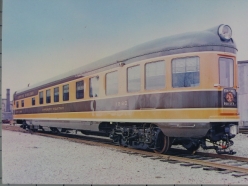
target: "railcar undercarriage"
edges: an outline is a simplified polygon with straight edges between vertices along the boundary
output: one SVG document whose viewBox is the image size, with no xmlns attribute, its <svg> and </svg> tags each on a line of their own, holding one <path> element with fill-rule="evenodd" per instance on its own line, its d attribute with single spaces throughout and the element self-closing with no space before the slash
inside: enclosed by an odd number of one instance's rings
<svg viewBox="0 0 248 186">
<path fill-rule="evenodd" d="M 145 124 L 141 126 L 134 125 L 126 126 L 118 125 L 114 128 L 110 134 L 110 138 L 113 139 L 113 142 L 123 146 L 127 146 L 141 149 L 153 149 L 155 152 L 160 153 L 164 153 L 169 149 L 171 145 L 169 137 L 164 136 L 163 132 L 157 127 L 153 125 Z"/>
<path fill-rule="evenodd" d="M 108 136 L 112 139 L 114 143 L 127 147 L 131 147 L 141 149 L 152 149 L 154 152 L 164 154 L 169 150 L 172 145 L 181 145 L 189 151 L 193 153 L 201 147 L 206 150 L 207 149 L 213 149 L 219 154 L 232 154 L 230 155 L 237 153 L 229 148 L 235 143 L 231 140 L 237 133 L 237 124 L 223 123 L 215 123 L 211 124 L 211 127 L 205 136 L 201 137 L 186 137 L 170 136 L 166 136 L 159 127 L 154 124 L 146 124 L 124 123 L 115 123 L 111 124 L 106 122 L 99 125 L 99 131 L 81 130 L 76 130 L 81 132 L 84 134 L 89 135 Z M 54 132 L 67 132 L 74 129 L 50 127 L 50 130 Z M 37 128 L 43 129 L 42 126 L 35 127 L 24 122 L 21 127 L 25 129 L 37 130 Z M 210 146 L 207 145 L 207 142 L 213 144 Z"/>
<path fill-rule="evenodd" d="M 230 155 L 237 153 L 229 148 L 235 143 L 230 139 L 235 137 L 237 126 L 233 124 L 223 123 L 225 124 L 213 124 L 211 129 L 208 132 L 206 136 L 199 138 L 191 138 L 171 137 L 165 136 L 158 126 L 150 124 L 144 124 L 139 126 L 130 124 L 127 126 L 128 124 L 118 125 L 114 128 L 110 134 L 110 138 L 114 140 L 112 141 L 123 146 L 126 146 L 143 149 L 153 149 L 157 153 L 166 153 L 172 145 L 181 145 L 189 151 L 193 153 L 201 147 L 206 150 L 207 149 L 213 149 L 219 154 L 232 154 Z M 211 146 L 207 146 L 206 141 L 213 144 Z"/>
</svg>

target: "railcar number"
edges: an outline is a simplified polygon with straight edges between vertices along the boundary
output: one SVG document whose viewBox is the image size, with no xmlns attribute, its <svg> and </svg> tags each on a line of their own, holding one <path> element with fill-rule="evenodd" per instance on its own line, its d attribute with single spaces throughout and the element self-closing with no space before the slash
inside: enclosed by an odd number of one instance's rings
<svg viewBox="0 0 248 186">
<path fill-rule="evenodd" d="M 118 101 L 117 103 L 116 101 L 116 106 L 127 106 L 127 101 Z"/>
</svg>

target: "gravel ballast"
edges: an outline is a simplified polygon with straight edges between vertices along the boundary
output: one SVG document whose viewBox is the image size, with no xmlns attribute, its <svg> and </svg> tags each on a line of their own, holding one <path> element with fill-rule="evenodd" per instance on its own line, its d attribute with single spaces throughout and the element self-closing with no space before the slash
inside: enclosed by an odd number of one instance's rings
<svg viewBox="0 0 248 186">
<path fill-rule="evenodd" d="M 215 171 L 205 171 L 201 169 L 193 169 L 189 167 L 183 167 L 178 164 L 171 164 L 167 162 L 162 162 L 158 160 L 154 160 L 148 157 L 142 157 L 138 155 L 132 155 L 118 151 L 112 148 L 97 146 L 92 146 L 81 143 L 70 142 L 64 139 L 58 139 L 34 135 L 34 134 L 2 130 L 3 139 L 2 146 L 3 183 L 8 184 L 99 184 L 248 184 L 248 176 L 240 177 L 232 177 L 232 173 L 226 174 L 221 174 Z M 234 140 L 235 144 L 233 149 L 239 153 L 235 154 L 238 156 L 248 157 L 248 134 L 239 134 Z"/>
</svg>

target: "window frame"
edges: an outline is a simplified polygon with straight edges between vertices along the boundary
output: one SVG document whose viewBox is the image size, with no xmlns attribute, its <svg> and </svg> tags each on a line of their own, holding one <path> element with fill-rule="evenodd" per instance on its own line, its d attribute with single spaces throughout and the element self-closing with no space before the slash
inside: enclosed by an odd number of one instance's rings
<svg viewBox="0 0 248 186">
<path fill-rule="evenodd" d="M 141 78 L 142 72 L 141 71 L 142 69 L 140 64 L 136 64 L 138 65 L 135 65 L 127 67 L 126 72 L 126 89 L 127 93 L 131 93 L 140 92 L 141 90 L 142 76 Z M 133 68 L 134 67 L 139 67 L 139 78 L 140 82 L 139 89 L 133 91 L 129 91 L 128 86 L 129 88 L 129 83 L 128 79 L 129 81 L 128 76 L 129 78 L 128 73 L 128 69 Z"/>
<path fill-rule="evenodd" d="M 19 108 L 19 101 L 16 101 L 16 108 Z"/>
<path fill-rule="evenodd" d="M 39 102 L 40 106 L 42 104 L 44 104 L 44 96 L 43 91 L 40 91 L 39 94 Z M 42 94 L 42 98 L 41 96 Z"/>
<path fill-rule="evenodd" d="M 154 90 L 158 90 L 166 88 L 166 62 L 163 58 L 162 60 L 154 61 L 149 62 L 145 63 L 144 68 L 144 89 L 147 91 Z M 162 63 L 163 61 L 164 67 L 163 71 L 164 73 L 164 85 L 163 87 L 155 88 L 147 88 L 147 73 L 146 75 L 147 70 L 147 68 L 146 70 L 147 65 L 158 63 Z M 158 77 L 157 75 L 156 77 Z"/>
<path fill-rule="evenodd" d="M 63 85 L 63 101 L 69 101 L 69 84 L 65 84 L 67 85 Z M 68 87 L 68 92 L 65 92 L 66 88 L 65 90 L 65 87 Z M 68 96 L 65 96 L 65 94 L 68 94 Z M 67 99 L 66 100 L 66 98 L 67 98 Z"/>
<path fill-rule="evenodd" d="M 201 79 L 200 76 L 200 70 L 201 72 L 200 67 L 200 59 L 202 59 L 198 56 L 188 56 L 186 57 L 180 57 L 171 59 L 171 87 L 174 88 L 186 88 L 199 87 L 201 82 L 200 79 Z M 173 61 L 179 59 L 185 59 L 187 58 L 198 58 L 199 60 L 198 59 L 199 63 L 199 71 L 193 71 L 195 72 L 199 72 L 199 81 L 198 85 L 194 86 L 186 86 L 188 87 L 183 86 L 179 87 L 178 85 L 178 87 L 174 87 L 173 84 L 173 73 L 174 75 L 173 70 Z M 186 72 L 187 71 L 183 72 L 186 73 Z"/>
<path fill-rule="evenodd" d="M 35 104 L 35 100 L 36 102 L 35 97 L 33 97 L 31 98 L 32 106 L 36 105 Z"/>
<path fill-rule="evenodd" d="M 21 100 L 21 107 L 24 107 L 24 100 Z"/>
<path fill-rule="evenodd" d="M 84 80 L 79 80 L 81 81 L 77 81 L 76 84 L 76 99 L 84 99 L 85 94 L 84 93 L 85 89 L 85 85 Z M 82 82 L 83 89 L 78 90 L 78 83 L 81 83 Z M 83 91 L 81 93 L 78 91 Z M 80 96 L 78 95 L 82 95 L 82 97 Z"/>
<path fill-rule="evenodd" d="M 59 102 L 59 91 L 59 87 L 54 87 L 54 93 L 53 91 L 54 99 L 54 103 L 55 103 Z M 58 89 L 58 91 L 56 92 L 55 89 Z M 57 93 L 58 93 L 57 95 L 56 93 Z M 58 99 L 56 99 L 57 97 Z"/>
<path fill-rule="evenodd" d="M 51 103 L 51 89 L 47 89 L 49 90 L 46 90 L 46 103 Z M 49 98 L 48 95 L 48 91 L 49 93 Z"/>
<path fill-rule="evenodd" d="M 99 87 L 100 87 L 99 80 L 100 77 L 97 75 L 89 78 L 89 97 L 92 98 L 99 97 L 100 90 Z M 91 91 L 91 87 L 92 83 L 91 79 L 96 78 L 97 80 L 97 90 L 96 88 L 97 92 L 96 96 L 92 95 L 91 96 L 91 92 L 90 91 Z M 93 95 L 95 93 L 93 92 L 92 92 Z M 93 87 L 95 88 L 94 85 Z"/>
<path fill-rule="evenodd" d="M 118 70 L 114 70 L 116 71 L 112 71 L 105 74 L 105 95 L 109 96 L 112 95 L 117 95 L 119 92 L 119 81 Z M 116 92 L 112 93 L 108 93 L 107 88 L 107 75 L 115 73 L 117 74 L 117 88 L 116 86 L 117 92 L 115 93 Z"/>
</svg>

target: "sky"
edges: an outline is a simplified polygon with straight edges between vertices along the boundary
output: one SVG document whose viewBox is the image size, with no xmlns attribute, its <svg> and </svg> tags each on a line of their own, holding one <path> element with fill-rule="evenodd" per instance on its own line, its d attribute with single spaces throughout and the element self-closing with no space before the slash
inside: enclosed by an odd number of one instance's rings
<svg viewBox="0 0 248 186">
<path fill-rule="evenodd" d="M 12 96 L 15 91 L 25 88 L 28 86 L 64 73 L 100 59 L 148 41 L 176 34 L 187 32 L 204 30 L 222 24 L 227 24 L 232 28 L 233 38 L 237 45 L 238 50 L 237 57 L 238 60 L 248 60 L 248 26 L 247 22 L 248 14 L 248 0 L 134 0 L 22 0 L 3 0 L 2 61 L 2 97 L 6 98 L 6 89 L 9 88 Z"/>
</svg>

